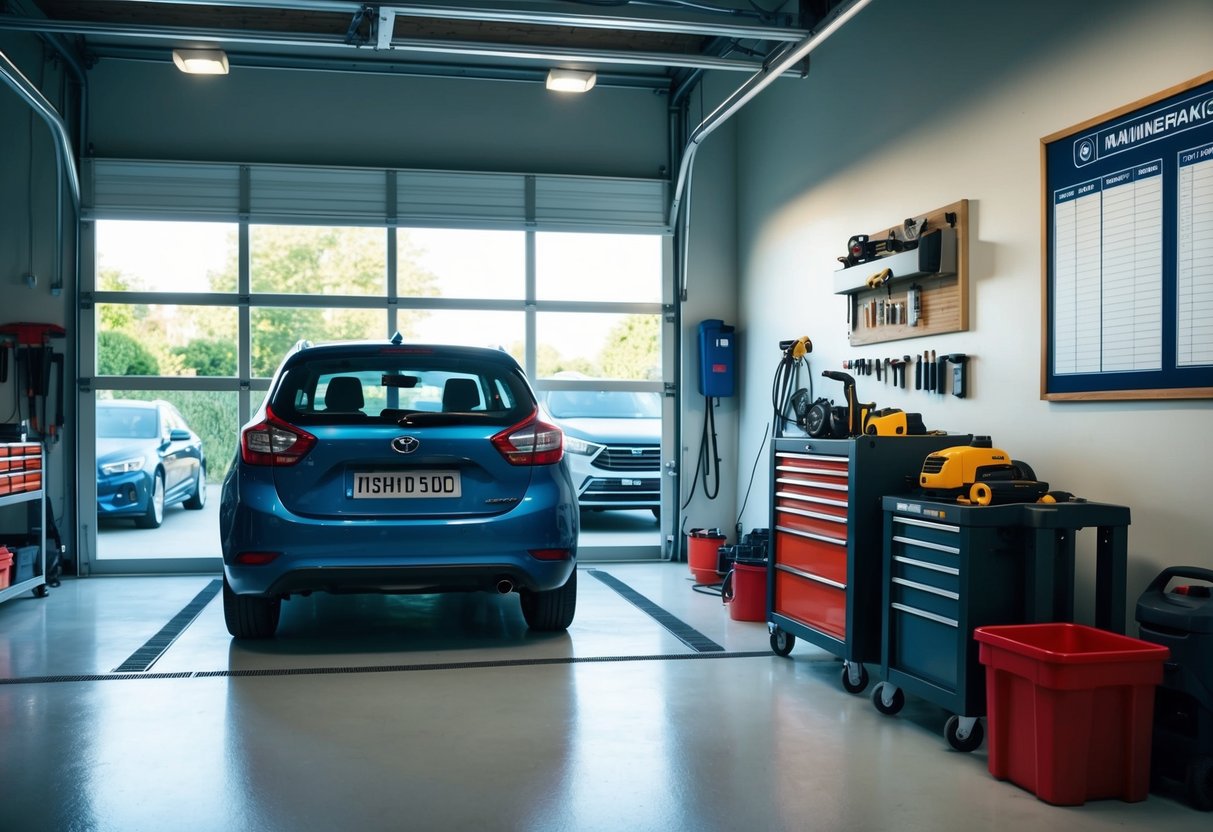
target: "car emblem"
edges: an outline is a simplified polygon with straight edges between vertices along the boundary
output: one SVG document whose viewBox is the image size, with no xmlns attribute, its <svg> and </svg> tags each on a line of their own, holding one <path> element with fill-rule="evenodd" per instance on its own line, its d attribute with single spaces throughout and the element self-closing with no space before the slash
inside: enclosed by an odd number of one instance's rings
<svg viewBox="0 0 1213 832">
<path fill-rule="evenodd" d="M 642 456 L 644 453 L 643 449 L 637 448 L 630 449 L 633 456 Z"/>
<path fill-rule="evenodd" d="M 397 452 L 403 454 L 408 454 L 414 452 L 419 447 L 420 443 L 417 439 L 411 436 L 401 436 L 392 440 L 391 445 L 392 449 Z"/>
</svg>

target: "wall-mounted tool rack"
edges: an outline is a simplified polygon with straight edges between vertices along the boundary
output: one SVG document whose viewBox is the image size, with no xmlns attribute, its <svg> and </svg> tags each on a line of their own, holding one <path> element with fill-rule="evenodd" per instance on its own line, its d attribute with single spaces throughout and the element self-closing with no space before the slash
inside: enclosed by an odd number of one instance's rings
<svg viewBox="0 0 1213 832">
<path fill-rule="evenodd" d="M 925 228 L 917 248 L 888 254 L 836 271 L 834 279 L 834 293 L 848 296 L 850 345 L 854 346 L 968 330 L 968 200 L 960 201 L 914 218 L 917 227 Z M 884 240 L 892 234 L 904 239 L 903 224 L 868 235 L 871 240 Z M 892 272 L 887 281 L 873 289 L 868 281 L 886 269 Z M 918 292 L 917 324 L 910 325 L 914 300 L 911 290 Z"/>
</svg>

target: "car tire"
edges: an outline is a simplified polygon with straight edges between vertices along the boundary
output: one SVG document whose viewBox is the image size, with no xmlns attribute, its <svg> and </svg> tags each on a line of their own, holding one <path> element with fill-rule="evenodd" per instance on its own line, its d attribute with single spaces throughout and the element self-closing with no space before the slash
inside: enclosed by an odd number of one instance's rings
<svg viewBox="0 0 1213 832">
<path fill-rule="evenodd" d="M 138 528 L 147 529 L 159 528 L 163 521 L 165 506 L 165 497 L 164 474 L 158 470 L 153 476 L 152 486 L 145 514 L 135 519 L 135 524 Z"/>
<path fill-rule="evenodd" d="M 207 488 L 205 464 L 199 467 L 196 478 L 195 489 L 192 495 L 184 501 L 183 507 L 188 510 L 200 510 L 204 508 L 206 503 L 207 497 L 206 490 Z"/>
<path fill-rule="evenodd" d="M 575 615 L 577 592 L 577 573 L 575 569 L 564 585 L 556 589 L 547 591 L 520 590 L 520 604 L 525 621 L 530 629 L 540 631 L 565 631 L 571 624 Z"/>
<path fill-rule="evenodd" d="M 239 595 L 232 590 L 225 577 L 223 583 L 223 602 L 225 623 L 230 634 L 237 639 L 269 639 L 275 634 L 280 617 L 281 599 Z"/>
</svg>

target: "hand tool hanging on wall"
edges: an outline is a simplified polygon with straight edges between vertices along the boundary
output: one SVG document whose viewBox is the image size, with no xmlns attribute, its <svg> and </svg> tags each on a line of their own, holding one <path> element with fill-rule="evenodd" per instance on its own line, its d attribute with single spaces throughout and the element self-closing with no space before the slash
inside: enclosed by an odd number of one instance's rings
<svg viewBox="0 0 1213 832">
<path fill-rule="evenodd" d="M 15 379 L 18 387 L 24 385 L 28 409 L 26 415 L 33 429 L 45 437 L 57 438 L 57 429 L 62 426 L 63 375 L 64 365 L 62 356 L 56 356 L 51 345 L 51 339 L 63 338 L 66 334 L 64 328 L 55 324 L 19 322 L 0 325 L 0 336 L 8 336 L 16 339 L 16 361 L 17 371 Z M 53 367 L 58 372 L 55 416 L 53 422 L 48 415 L 47 399 L 51 391 L 50 379 Z M 39 402 L 42 407 L 42 418 L 39 420 Z"/>
<path fill-rule="evenodd" d="M 969 358 L 968 354 L 960 353 L 953 353 L 943 357 L 949 362 L 953 364 L 952 379 L 952 391 L 953 395 L 960 398 L 965 398 L 967 391 L 967 365 Z"/>
</svg>

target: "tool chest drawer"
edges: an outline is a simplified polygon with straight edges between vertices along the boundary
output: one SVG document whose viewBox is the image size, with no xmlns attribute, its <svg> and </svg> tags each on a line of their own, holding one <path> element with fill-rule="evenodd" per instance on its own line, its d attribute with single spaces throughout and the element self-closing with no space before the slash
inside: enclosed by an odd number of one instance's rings
<svg viewBox="0 0 1213 832">
<path fill-rule="evenodd" d="M 919 560 L 906 555 L 894 554 L 890 566 L 890 574 L 893 579 L 904 579 L 908 581 L 929 586 L 955 594 L 959 594 L 959 579 L 960 571 L 958 566 L 942 565 L 924 560 Z"/>
<path fill-rule="evenodd" d="M 957 691 L 959 684 L 960 665 L 957 660 L 957 646 L 959 639 L 959 623 L 953 618 L 940 616 L 894 602 L 890 608 L 890 651 L 897 659 L 893 676 L 886 673 L 886 678 L 894 679 L 906 687 L 905 677 L 909 677 L 951 692 Z"/>
<path fill-rule="evenodd" d="M 809 575 L 792 571 L 787 567 L 778 567 L 774 570 L 774 612 L 791 618 L 841 641 L 846 639 L 846 586 L 831 585 Z"/>
<path fill-rule="evenodd" d="M 775 532 L 781 536 L 781 556 L 778 562 L 786 566 L 845 585 L 847 578 L 847 551 L 845 539 L 824 539 L 820 537 L 811 537 L 801 532 L 778 526 Z"/>
<path fill-rule="evenodd" d="M 955 553 L 960 542 L 960 527 L 954 524 L 914 517 L 894 515 L 892 519 L 894 539 L 904 540 L 909 545 L 916 545 L 928 548 L 938 548 Z"/>
<path fill-rule="evenodd" d="M 890 579 L 890 604 L 896 604 L 913 610 L 947 618 L 951 621 L 958 621 L 960 593 L 900 577 L 895 576 Z"/>
</svg>

